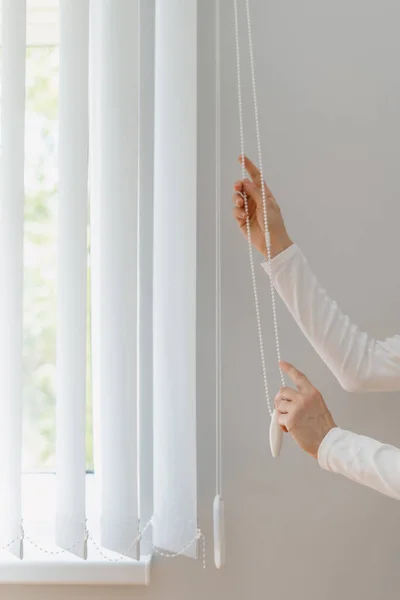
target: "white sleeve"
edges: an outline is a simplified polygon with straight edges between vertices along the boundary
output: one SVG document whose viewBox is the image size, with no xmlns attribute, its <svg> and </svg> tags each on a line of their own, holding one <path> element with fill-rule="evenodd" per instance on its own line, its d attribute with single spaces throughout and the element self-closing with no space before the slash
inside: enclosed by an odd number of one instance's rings
<svg viewBox="0 0 400 600">
<path fill-rule="evenodd" d="M 319 465 L 325 470 L 342 475 L 355 482 L 371 488 L 394 499 L 400 499 L 400 449 L 381 443 L 376 440 L 334 427 L 325 437 L 319 449 L 318 458 Z"/>
<path fill-rule="evenodd" d="M 343 387 L 349 391 L 400 391 L 400 334 L 382 341 L 376 341 L 367 334 L 360 331 L 340 309 L 319 284 L 302 253 L 294 244 L 271 261 L 273 283 L 277 291 L 303 333 Z M 263 266 L 268 274 L 268 263 L 264 263 Z"/>
</svg>

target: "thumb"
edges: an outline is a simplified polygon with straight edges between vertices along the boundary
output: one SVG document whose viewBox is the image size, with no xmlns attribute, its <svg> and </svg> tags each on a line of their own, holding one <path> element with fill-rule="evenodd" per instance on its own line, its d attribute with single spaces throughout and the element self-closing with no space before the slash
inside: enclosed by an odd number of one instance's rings
<svg viewBox="0 0 400 600">
<path fill-rule="evenodd" d="M 262 196 L 259 188 L 252 182 L 248 179 L 244 179 L 242 183 L 242 191 L 249 199 L 253 200 L 256 204 L 257 208 L 262 208 Z"/>
<path fill-rule="evenodd" d="M 260 171 L 250 159 L 246 156 L 240 156 L 239 158 L 239 162 L 244 165 L 246 170 L 250 177 L 252 181 L 256 186 L 260 188 L 261 186 L 261 175 Z"/>
<path fill-rule="evenodd" d="M 306 383 L 307 379 L 304 374 L 295 367 L 290 363 L 283 361 L 279 363 L 280 368 L 286 373 L 297 387 L 300 388 Z"/>
</svg>

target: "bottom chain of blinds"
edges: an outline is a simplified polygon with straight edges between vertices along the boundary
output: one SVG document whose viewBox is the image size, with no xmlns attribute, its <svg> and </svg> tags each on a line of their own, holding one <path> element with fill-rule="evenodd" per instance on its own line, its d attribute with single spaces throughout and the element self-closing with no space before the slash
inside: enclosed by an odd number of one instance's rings
<svg viewBox="0 0 400 600">
<path fill-rule="evenodd" d="M 134 539 L 124 554 L 121 554 L 114 558 L 106 554 L 103 549 L 90 532 L 85 521 L 81 523 L 85 530 L 84 542 L 86 547 L 89 541 L 90 541 L 97 552 L 105 561 L 112 563 L 124 562 L 133 560 L 127 557 L 134 546 L 138 546 L 153 525 L 153 519 L 150 519 Z M 6 551 L 19 542 L 21 546 L 21 551 L 20 556 L 23 560 L 23 546 L 24 542 L 29 544 L 45 555 L 55 557 L 63 555 L 74 550 L 81 542 L 81 538 L 68 548 L 56 550 L 49 550 L 42 546 L 29 536 L 25 530 L 23 523 L 21 523 L 20 530 L 20 535 L 0 547 L 0 552 Z M 151 552 L 164 558 L 176 558 L 180 556 L 185 555 L 188 549 L 198 544 L 200 545 L 200 554 L 203 568 L 206 569 L 206 538 L 199 527 L 194 538 L 178 552 L 167 552 L 151 544 Z M 85 555 L 87 558 L 87 551 Z"/>
</svg>

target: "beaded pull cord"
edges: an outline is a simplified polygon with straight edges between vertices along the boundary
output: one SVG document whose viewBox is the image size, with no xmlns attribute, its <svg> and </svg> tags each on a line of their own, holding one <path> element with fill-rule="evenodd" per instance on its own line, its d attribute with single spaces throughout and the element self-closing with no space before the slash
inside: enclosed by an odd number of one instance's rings
<svg viewBox="0 0 400 600">
<path fill-rule="evenodd" d="M 221 194 L 220 186 L 221 158 L 220 120 L 221 116 L 220 85 L 221 62 L 220 57 L 220 1 L 216 0 L 215 61 L 215 105 L 216 199 L 216 403 L 216 491 L 213 507 L 214 541 L 214 561 L 217 569 L 225 565 L 225 531 L 224 504 L 222 494 L 222 414 L 221 325 L 222 316 L 221 301 Z M 266 188 L 264 184 L 260 127 L 257 94 L 250 8 L 250 0 L 245 0 L 253 100 L 259 165 L 260 172 L 264 227 L 268 266 L 270 275 L 270 287 L 273 323 L 277 359 L 282 387 L 285 385 L 284 376 L 279 364 L 281 359 L 279 333 L 274 286 L 272 276 L 271 244 L 269 230 Z M 282 446 L 283 436 L 276 412 L 271 405 L 258 294 L 252 246 L 251 227 L 247 195 L 243 193 L 246 216 L 246 224 L 249 258 L 255 307 L 263 379 L 266 402 L 271 421 L 269 434 L 272 457 L 278 457 Z M 234 10 L 236 50 L 237 82 L 241 160 L 241 174 L 243 180 L 246 174 L 244 134 L 239 21 L 237 0 L 233 0 Z"/>
<path fill-rule="evenodd" d="M 255 70 L 250 5 L 250 0 L 245 0 L 252 86 L 258 158 L 260 172 L 264 227 L 268 268 L 270 275 L 270 288 L 273 324 L 277 359 L 282 387 L 286 384 L 279 364 L 281 360 L 279 331 L 276 306 L 275 291 L 273 283 L 272 272 L 271 243 L 270 238 L 267 205 L 267 193 L 264 181 L 261 140 Z M 249 258 L 255 307 L 259 344 L 265 395 L 268 411 L 271 417 L 270 432 L 270 444 L 273 457 L 279 456 L 282 444 L 283 434 L 278 422 L 277 414 L 271 404 L 261 322 L 259 299 L 255 271 L 252 246 L 251 227 L 247 195 L 243 193 L 244 204 L 247 217 L 246 224 Z M 243 106 L 241 72 L 240 41 L 240 35 L 238 11 L 238 0 L 233 0 L 234 6 L 237 73 L 237 82 L 240 138 L 241 156 L 241 171 L 242 179 L 246 177 L 243 113 Z"/>
</svg>

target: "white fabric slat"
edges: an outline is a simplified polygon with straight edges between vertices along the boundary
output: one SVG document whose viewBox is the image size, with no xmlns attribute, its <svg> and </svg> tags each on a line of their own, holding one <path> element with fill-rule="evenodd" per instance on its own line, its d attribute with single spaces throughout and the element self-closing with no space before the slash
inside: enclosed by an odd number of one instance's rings
<svg viewBox="0 0 400 600">
<path fill-rule="evenodd" d="M 101 168 L 99 190 L 99 212 L 100 242 L 98 250 L 100 263 L 98 288 L 92 290 L 100 298 L 99 365 L 99 374 L 101 505 L 101 538 L 103 547 L 138 559 L 139 545 L 133 543 L 138 531 L 137 440 L 137 238 L 138 156 L 138 96 L 139 0 L 97 0 L 101 6 L 102 37 L 100 63 L 102 68 L 100 76 L 99 139 Z"/>
<path fill-rule="evenodd" d="M 88 51 L 89 29 L 89 0 L 60 0 L 60 80 L 59 103 L 59 193 L 58 216 L 58 311 L 57 334 L 57 491 L 56 544 L 82 558 L 86 558 L 85 525 L 86 418 L 86 381 L 87 265 L 88 147 Z"/>
<path fill-rule="evenodd" d="M 101 168 L 100 161 L 101 157 L 100 146 L 100 106 L 101 98 L 100 89 L 102 28 L 102 21 L 103 11 L 100 3 L 96 1 L 90 1 L 89 76 L 89 112 L 90 124 L 89 128 L 90 134 L 89 166 L 90 190 L 90 272 L 91 294 L 91 367 L 92 389 L 93 429 L 93 448 L 95 479 L 97 492 L 99 496 L 101 473 L 100 448 L 100 398 L 99 394 L 100 378 L 99 352 L 100 344 L 100 312 L 99 281 L 100 258 L 99 254 L 100 234 L 100 180 Z"/>
<path fill-rule="evenodd" d="M 153 191 L 154 169 L 154 84 L 155 0 L 141 0 L 140 39 L 140 99 L 139 122 L 139 142 L 140 146 L 139 159 L 139 281 L 138 333 L 139 345 L 138 367 L 139 419 L 140 511 L 141 528 L 143 529 L 151 518 L 153 513 L 153 478 L 152 474 L 153 440 L 153 418 L 152 414 L 153 380 L 152 363 L 153 359 L 152 324 L 153 317 L 152 302 L 153 272 Z M 142 542 L 142 554 L 151 552 L 151 527 Z"/>
<path fill-rule="evenodd" d="M 154 243 L 154 310 L 153 315 L 154 369 L 154 545 L 173 552 L 179 552 L 196 537 L 197 525 L 196 412 L 196 272 L 197 146 L 197 0 L 157 0 L 156 7 L 155 114 Z M 184 554 L 195 557 L 197 553 L 196 543 L 192 543 Z"/>
<path fill-rule="evenodd" d="M 0 437 L 0 545 L 4 546 L 21 536 L 21 459 L 22 437 L 22 352 L 23 320 L 23 226 L 24 204 L 24 142 L 25 120 L 25 67 L 26 33 L 26 0 L 3 0 L 2 5 L 2 100 L 1 121 L 2 141 L 1 156 L 0 238 Z M 7 548 L 17 557 L 22 558 L 22 543 L 18 540 Z"/>
</svg>

